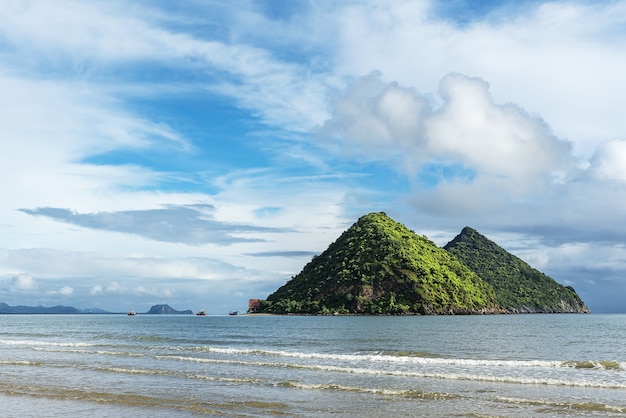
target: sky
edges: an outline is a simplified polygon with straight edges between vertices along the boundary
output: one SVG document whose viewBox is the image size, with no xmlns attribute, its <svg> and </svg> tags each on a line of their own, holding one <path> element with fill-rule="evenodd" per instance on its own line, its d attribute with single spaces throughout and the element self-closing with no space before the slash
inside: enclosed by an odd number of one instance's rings
<svg viewBox="0 0 626 418">
<path fill-rule="evenodd" d="M 248 298 L 264 298 L 295 275 L 362 215 L 382 211 L 442 247 L 468 225 L 562 284 L 573 286 L 593 312 L 626 312 L 626 53 L 626 1 L 594 1 L 348 0 L 266 0 L 262 1 L 194 0 L 2 0 L 0 8 L 0 301 L 13 305 L 67 306 L 145 312 L 154 304 L 167 303 L 175 309 L 204 309 L 212 315 L 247 309 Z"/>
</svg>

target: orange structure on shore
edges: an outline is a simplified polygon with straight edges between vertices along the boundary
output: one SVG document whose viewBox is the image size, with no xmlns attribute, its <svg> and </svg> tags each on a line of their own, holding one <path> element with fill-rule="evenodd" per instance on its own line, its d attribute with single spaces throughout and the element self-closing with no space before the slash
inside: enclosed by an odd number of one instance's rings
<svg viewBox="0 0 626 418">
<path fill-rule="evenodd" d="M 261 307 L 261 300 L 259 299 L 249 299 L 248 312 L 249 313 L 256 313 L 260 311 Z"/>
</svg>

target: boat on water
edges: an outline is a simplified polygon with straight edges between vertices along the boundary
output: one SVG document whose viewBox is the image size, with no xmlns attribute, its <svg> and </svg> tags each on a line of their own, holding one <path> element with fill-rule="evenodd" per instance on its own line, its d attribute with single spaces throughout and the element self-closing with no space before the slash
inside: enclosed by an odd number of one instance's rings
<svg viewBox="0 0 626 418">
<path fill-rule="evenodd" d="M 207 313 L 203 310 L 205 309 L 202 309 L 198 311 L 195 314 L 198 316 L 207 316 Z"/>
<path fill-rule="evenodd" d="M 129 316 L 135 316 L 136 314 L 137 313 L 133 310 L 130 311 L 126 314 Z"/>
<path fill-rule="evenodd" d="M 229 315 L 234 316 L 238 315 L 238 311 L 231 311 L 230 310 Z"/>
</svg>

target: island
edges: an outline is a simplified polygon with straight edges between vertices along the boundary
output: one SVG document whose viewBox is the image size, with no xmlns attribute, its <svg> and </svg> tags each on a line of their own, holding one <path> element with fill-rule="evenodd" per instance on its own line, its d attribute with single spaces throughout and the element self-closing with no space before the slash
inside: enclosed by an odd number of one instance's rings
<svg viewBox="0 0 626 418">
<path fill-rule="evenodd" d="M 146 314 L 172 315 L 189 315 L 193 314 L 192 310 L 187 310 L 179 311 L 174 309 L 166 304 L 159 304 L 157 305 L 153 305 Z"/>
<path fill-rule="evenodd" d="M 443 247 L 453 254 L 486 281 L 494 287 L 498 304 L 513 313 L 589 313 L 588 309 L 572 286 L 563 286 L 545 274 L 533 268 L 525 262 L 502 248 L 470 227 L 465 227 L 457 237 Z"/>
<path fill-rule="evenodd" d="M 255 300 L 254 313 L 326 315 L 437 315 L 570 312 L 585 313 L 589 311 L 573 288 L 561 285 L 468 227 L 442 249 L 426 237 L 418 235 L 382 212 L 374 212 L 361 217 L 322 253 L 316 256 L 295 276 L 263 300 Z"/>
</svg>

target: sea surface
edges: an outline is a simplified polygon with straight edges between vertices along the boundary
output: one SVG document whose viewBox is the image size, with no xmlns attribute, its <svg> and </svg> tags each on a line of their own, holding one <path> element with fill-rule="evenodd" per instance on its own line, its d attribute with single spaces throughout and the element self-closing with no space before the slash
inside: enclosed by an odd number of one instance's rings
<svg viewBox="0 0 626 418">
<path fill-rule="evenodd" d="M 0 408 L 4 417 L 199 417 L 203 416 L 254 417 L 511 417 L 626 416 L 626 314 L 367 317 L 240 316 L 142 315 L 133 316 L 119 315 L 0 315 Z"/>
</svg>

